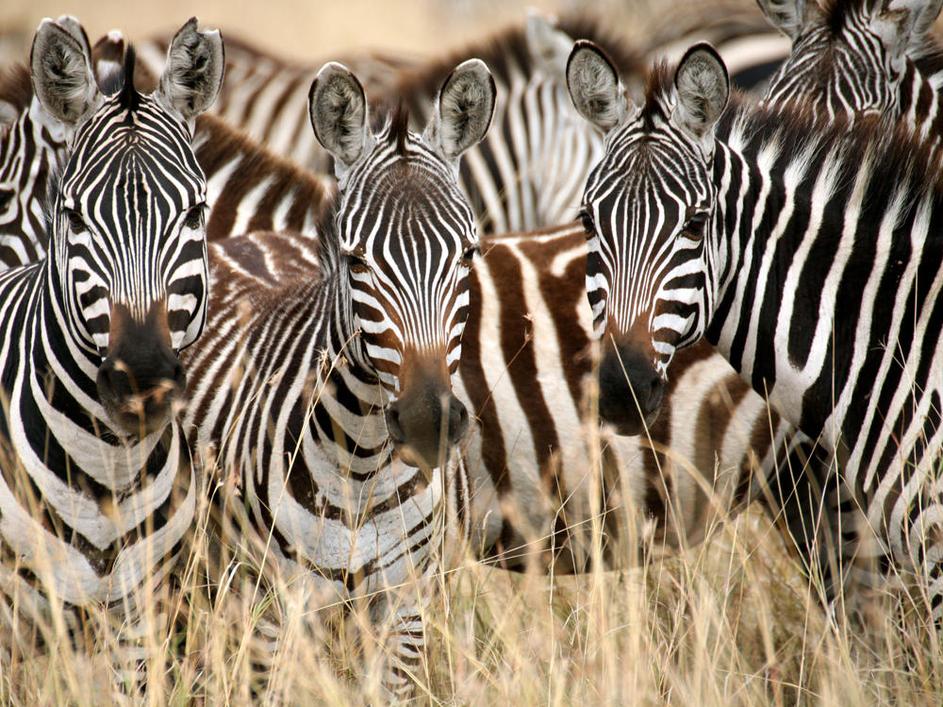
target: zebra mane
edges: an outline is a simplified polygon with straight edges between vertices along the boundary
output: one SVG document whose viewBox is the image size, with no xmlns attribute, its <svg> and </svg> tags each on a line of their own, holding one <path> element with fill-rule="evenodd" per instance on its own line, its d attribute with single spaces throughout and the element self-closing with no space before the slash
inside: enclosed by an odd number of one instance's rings
<svg viewBox="0 0 943 707">
<path fill-rule="evenodd" d="M 336 218 L 340 199 L 335 195 L 321 214 L 317 226 L 317 232 L 318 236 L 316 244 L 317 257 L 323 277 L 327 279 L 338 273 L 340 260 L 340 244 L 339 235 L 336 228 Z"/>
<path fill-rule="evenodd" d="M 868 9 L 868 6 L 874 4 L 872 0 L 823 0 L 820 5 L 822 16 L 831 33 L 837 35 L 844 29 L 846 18 L 854 11 L 860 9 Z"/>
<path fill-rule="evenodd" d="M 447 53 L 435 61 L 427 62 L 419 70 L 405 71 L 397 86 L 398 93 L 411 96 L 414 92 L 430 95 L 437 91 L 456 65 L 471 57 L 478 57 L 487 64 L 496 81 L 508 83 L 515 68 L 520 67 L 527 73 L 535 64 L 529 52 L 523 24 L 517 24 L 498 31 L 483 39 Z M 639 75 L 644 72 L 645 63 L 642 55 L 628 44 L 625 39 L 615 33 L 603 22 L 591 16 L 572 14 L 560 18 L 555 26 L 574 39 L 588 39 L 603 47 L 614 64 L 623 76 L 632 74 Z"/>
<path fill-rule="evenodd" d="M 646 129 L 652 129 L 654 118 L 658 117 L 665 120 L 670 116 L 670 109 L 668 102 L 674 87 L 674 69 L 664 60 L 659 60 L 650 69 L 645 87 L 642 115 Z"/>
<path fill-rule="evenodd" d="M 882 203 L 888 203 L 901 194 L 914 201 L 926 198 L 943 205 L 943 160 L 933 145 L 922 140 L 901 122 L 889 127 L 879 116 L 860 116 L 851 127 L 843 118 L 831 120 L 815 115 L 807 106 L 788 103 L 771 106 L 759 106 L 753 98 L 734 92 L 716 128 L 724 142 L 746 153 L 756 154 L 770 146 L 776 146 L 780 152 L 787 150 L 798 159 L 810 161 L 834 160 L 841 180 L 853 180 L 863 164 L 868 164 L 869 180 L 869 199 Z M 943 238 L 943 233 L 929 235 L 933 239 Z"/>
<path fill-rule="evenodd" d="M 397 154 L 401 156 L 406 156 L 406 144 L 409 132 L 409 110 L 401 100 L 388 118 L 389 126 L 389 131 L 388 138 L 391 143 L 395 140 L 397 149 Z"/>
<path fill-rule="evenodd" d="M 121 71 L 117 71 L 104 77 L 100 89 L 107 95 L 119 95 L 118 101 L 121 106 L 129 110 L 135 110 L 139 107 L 141 97 L 135 86 L 134 78 L 135 74 L 136 55 L 133 45 L 128 45 L 123 58 L 123 66 Z"/>
<path fill-rule="evenodd" d="M 9 104 L 17 113 L 28 109 L 33 97 L 33 88 L 28 67 L 18 62 L 0 72 L 0 102 Z"/>
</svg>

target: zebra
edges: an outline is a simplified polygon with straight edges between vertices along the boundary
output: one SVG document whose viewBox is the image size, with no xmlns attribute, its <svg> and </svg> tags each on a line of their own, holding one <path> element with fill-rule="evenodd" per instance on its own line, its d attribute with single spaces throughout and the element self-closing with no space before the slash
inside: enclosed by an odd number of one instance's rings
<svg viewBox="0 0 943 707">
<path fill-rule="evenodd" d="M 758 4 L 771 23 L 792 40 L 793 50 L 769 85 L 763 100 L 765 104 L 782 104 L 790 100 L 831 121 L 844 120 L 851 124 L 861 116 L 906 124 L 926 141 L 940 136 L 937 119 L 938 95 L 939 47 L 929 35 L 929 29 L 941 10 L 941 2 L 920 0 L 889 5 L 850 0 L 830 4 L 825 8 L 796 0 L 759 0 Z M 822 508 L 819 495 L 805 488 L 810 481 L 819 487 L 833 489 L 828 502 L 831 517 L 838 520 L 827 531 L 834 536 L 817 550 L 802 546 L 799 553 L 809 558 L 819 551 L 840 550 L 839 565 L 846 590 L 855 584 L 876 585 L 882 580 L 860 567 L 858 530 L 865 523 L 852 494 L 836 479 L 810 479 L 808 474 L 789 480 L 784 491 L 796 499 L 809 498 L 808 506 L 786 501 L 788 522 L 797 528 L 793 535 L 801 546 Z M 819 566 L 828 566 L 827 558 L 819 558 Z"/>
<path fill-rule="evenodd" d="M 868 0 L 837 0 L 823 10 L 812 0 L 758 0 L 761 8 L 774 26 L 791 39 L 793 45 L 791 54 L 771 80 L 764 97 L 764 102 L 778 104 L 790 100 L 804 102 L 812 112 L 833 120 L 837 117 L 852 121 L 859 115 L 873 115 L 895 121 L 902 116 L 923 139 L 937 139 L 943 132 L 943 117 L 940 110 L 939 85 L 942 77 L 941 49 L 929 32 L 943 5 L 939 0 L 896 0 L 890 3 L 875 3 Z"/>
<path fill-rule="evenodd" d="M 315 140 L 307 123 L 306 109 L 308 88 L 319 64 L 288 61 L 261 49 L 250 42 L 227 35 L 226 72 L 227 79 L 212 112 L 227 123 L 242 130 L 275 154 L 292 160 L 315 173 L 326 174 L 331 172 L 331 157 Z M 385 95 L 394 84 L 398 73 L 411 68 L 420 63 L 416 56 L 384 51 L 364 51 L 336 57 L 358 75 L 369 95 Z M 160 36 L 138 43 L 137 48 L 142 62 L 154 76 L 158 75 L 165 61 L 168 37 Z"/>
<path fill-rule="evenodd" d="M 487 134 L 497 93 L 487 65 L 475 58 L 458 65 L 442 85 L 436 111 L 422 135 L 408 131 L 406 111 L 398 111 L 376 132 L 372 129 L 364 89 L 354 75 L 339 63 L 325 64 L 310 90 L 310 118 L 317 140 L 334 156 L 339 192 L 321 219 L 316 244 L 319 273 L 262 285 L 240 271 L 268 264 L 259 240 L 245 244 L 238 238 L 221 241 L 213 249 L 212 286 L 224 295 L 211 301 L 207 335 L 183 358 L 191 370 L 190 399 L 184 422 L 201 457 L 215 458 L 223 471 L 241 474 L 251 528 L 273 543 L 269 551 L 284 572 L 310 577 L 317 591 L 340 601 L 374 594 L 374 618 L 393 621 L 382 684 L 393 697 L 407 694 L 424 647 L 423 606 L 439 572 L 444 527 L 462 535 L 456 509 L 465 505 L 465 476 L 454 452 L 468 426 L 468 412 L 451 391 L 451 379 L 460 361 L 462 332 L 468 309 L 467 279 L 478 241 L 473 213 L 457 186 L 459 157 Z M 414 575 L 423 589 L 397 589 Z"/>
<path fill-rule="evenodd" d="M 207 238 L 214 240 L 249 231 L 269 229 L 293 231 L 307 237 L 314 237 L 318 220 L 334 189 L 333 185 L 290 162 L 271 154 L 214 116 L 204 114 L 197 117 L 194 130 L 193 147 L 207 182 Z M 46 254 L 47 239 L 44 215 L 48 179 L 65 164 L 67 126 L 45 111 L 33 93 L 28 70 L 16 65 L 0 82 L 0 100 L 16 108 L 15 120 L 6 128 L 0 128 L 0 267 L 13 267 L 38 261 Z M 98 41 L 91 50 L 99 81 L 108 84 L 109 70 L 102 70 L 103 64 L 118 68 L 116 79 L 121 80 L 126 48 L 124 37 L 115 30 Z M 78 26 L 74 18 L 65 16 L 56 21 L 63 26 Z"/>
<path fill-rule="evenodd" d="M 909 135 L 867 121 L 846 134 L 841 126 L 822 125 L 804 107 L 758 107 L 736 97 L 728 109 L 729 83 L 723 62 L 708 44 L 691 47 L 672 75 L 662 66 L 651 74 L 643 106 L 632 105 L 623 95 L 617 71 L 596 45 L 579 43 L 571 55 L 567 76 L 576 107 L 591 121 L 607 131 L 607 153 L 587 182 L 583 205 L 590 250 L 587 285 L 597 335 L 612 336 L 636 390 L 662 386 L 676 352 L 705 338 L 786 418 L 836 456 L 844 482 L 867 517 L 869 534 L 899 571 L 914 571 L 925 579 L 926 604 L 935 619 L 940 619 L 942 586 L 936 544 L 940 498 L 936 470 L 941 458 L 940 398 L 943 367 L 935 336 L 943 318 L 943 249 L 935 223 L 941 214 L 932 152 Z M 847 312 L 839 308 L 846 300 L 856 303 Z"/>
<path fill-rule="evenodd" d="M 51 251 L 43 261 L 0 273 L 0 393 L 3 402 L 0 417 L 0 537 L 3 549 L 3 589 L 13 609 L 28 614 L 63 608 L 73 630 L 88 607 L 104 606 L 134 624 L 140 592 L 156 591 L 170 573 L 195 510 L 196 492 L 186 442 L 174 409 L 185 388 L 186 372 L 177 355 L 201 335 L 206 315 L 207 260 L 203 218 L 207 185 L 190 147 L 192 119 L 212 102 L 222 81 L 223 45 L 218 31 L 199 31 L 194 17 L 181 28 L 171 45 L 169 63 L 154 94 L 140 96 L 129 81 L 110 97 L 99 90 L 93 77 L 87 39 L 77 22 L 43 20 L 35 34 L 31 54 L 31 74 L 37 100 L 68 129 L 67 158 L 58 177 L 50 180 Z"/>
</svg>

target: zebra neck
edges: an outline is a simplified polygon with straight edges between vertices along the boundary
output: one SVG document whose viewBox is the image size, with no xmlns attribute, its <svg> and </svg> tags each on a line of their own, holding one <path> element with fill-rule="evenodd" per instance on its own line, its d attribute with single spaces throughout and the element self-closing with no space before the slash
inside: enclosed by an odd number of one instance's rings
<svg viewBox="0 0 943 707">
<path fill-rule="evenodd" d="M 943 118 L 940 104 L 943 79 L 943 70 L 930 75 L 925 74 L 915 62 L 908 60 L 900 87 L 899 97 L 901 117 L 923 141 L 938 142 L 941 133 L 940 122 Z"/>
<path fill-rule="evenodd" d="M 166 452 L 159 444 L 166 430 L 158 430 L 142 439 L 127 440 L 124 432 L 114 425 L 98 400 L 96 383 L 97 365 L 66 331 L 60 321 L 62 314 L 48 278 L 51 267 L 39 264 L 21 272 L 20 306 L 11 315 L 13 329 L 7 333 L 8 341 L 2 346 L 4 395 L 9 400 L 8 417 L 5 423 L 16 457 L 31 474 L 52 472 L 63 476 L 69 468 L 75 478 L 85 475 L 108 490 L 121 491 L 139 482 L 141 469 L 150 463 L 165 464 Z"/>
<path fill-rule="evenodd" d="M 811 213 L 809 198 L 795 198 L 804 187 L 812 187 L 803 178 L 786 177 L 778 144 L 763 146 L 748 156 L 719 139 L 715 153 L 713 180 L 718 189 L 716 205 L 707 228 L 705 255 L 708 265 L 709 290 L 714 293 L 714 301 L 707 304 L 710 314 L 705 336 L 756 391 L 767 399 L 782 416 L 812 437 L 820 436 L 824 419 L 809 420 L 804 414 L 804 397 L 808 390 L 808 383 L 791 359 L 790 325 L 780 326 L 783 317 L 796 317 L 814 330 L 821 324 L 813 312 L 796 307 L 795 291 L 787 291 L 789 277 L 785 274 L 799 254 Z M 815 350 L 815 356 L 824 355 L 824 351 Z"/>
</svg>

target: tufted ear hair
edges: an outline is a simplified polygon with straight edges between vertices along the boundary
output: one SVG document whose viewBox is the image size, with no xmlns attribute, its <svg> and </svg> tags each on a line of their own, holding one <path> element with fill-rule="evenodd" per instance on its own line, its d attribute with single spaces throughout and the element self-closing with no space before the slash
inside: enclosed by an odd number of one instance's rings
<svg viewBox="0 0 943 707">
<path fill-rule="evenodd" d="M 575 41 L 571 37 L 556 26 L 555 20 L 532 9 L 528 11 L 525 29 L 525 35 L 529 53 L 536 64 L 547 72 L 561 77 L 565 74 L 568 57 Z"/>
<path fill-rule="evenodd" d="M 81 45 L 86 53 L 91 57 L 91 46 L 88 36 L 80 22 L 76 17 L 69 15 L 62 15 L 54 21 L 77 40 Z"/>
<path fill-rule="evenodd" d="M 373 136 L 369 127 L 367 102 L 363 87 L 354 74 L 342 64 L 328 61 L 321 69 L 312 84 L 309 94 L 309 117 L 317 140 L 335 159 L 335 173 L 339 179 L 355 162 L 361 158 L 373 143 Z"/>
<path fill-rule="evenodd" d="M 713 135 L 713 128 L 726 106 L 729 96 L 729 79 L 725 64 L 714 48 L 708 43 L 699 43 L 689 48 L 678 64 L 674 79 L 675 90 L 677 95 L 677 104 L 671 116 L 672 120 L 692 137 L 703 143 L 709 142 Z"/>
<path fill-rule="evenodd" d="M 757 0 L 757 4 L 769 22 L 781 32 L 794 41 L 799 37 L 802 32 L 808 25 L 821 17 L 817 0 Z"/>
<path fill-rule="evenodd" d="M 187 120 L 194 118 L 212 105 L 221 89 L 225 66 L 225 60 L 223 40 L 218 30 L 199 31 L 197 18 L 193 17 L 185 23 L 172 40 L 167 52 L 167 62 L 159 80 L 158 89 L 155 95 L 166 106 L 176 111 Z"/>
<path fill-rule="evenodd" d="M 490 71 L 485 63 L 474 57 L 459 64 L 445 80 L 436 98 L 434 113 L 424 133 L 423 139 L 438 150 L 444 159 L 457 167 L 457 162 L 463 153 L 480 142 L 487 134 L 493 117 L 496 100 L 496 86 Z"/>
<path fill-rule="evenodd" d="M 903 70 L 910 48 L 919 47 L 940 13 L 943 0 L 892 0 L 888 2 L 880 3 L 871 16 L 869 24 L 872 30 L 878 35 L 899 71 Z"/>
<path fill-rule="evenodd" d="M 630 104 L 616 68 L 606 54 L 599 46 L 588 40 L 579 40 L 573 47 L 566 65 L 566 80 L 571 99 L 577 111 L 586 119 L 604 131 L 608 131 L 622 123 L 629 111 Z"/>
<path fill-rule="evenodd" d="M 92 71 L 90 51 L 85 33 L 73 18 L 68 18 L 65 26 L 46 17 L 40 24 L 34 37 L 30 57 L 31 77 L 35 94 L 46 111 L 56 119 L 69 126 L 74 126 L 95 110 L 99 104 L 101 97 Z"/>
</svg>

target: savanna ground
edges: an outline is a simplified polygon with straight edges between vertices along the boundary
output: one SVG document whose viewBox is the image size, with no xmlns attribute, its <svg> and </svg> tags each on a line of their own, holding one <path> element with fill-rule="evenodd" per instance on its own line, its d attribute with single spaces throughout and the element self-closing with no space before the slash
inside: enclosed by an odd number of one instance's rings
<svg viewBox="0 0 943 707">
<path fill-rule="evenodd" d="M 866 632 L 860 624 L 837 621 L 821 608 L 816 579 L 806 580 L 779 533 L 759 511 L 749 511 L 717 528 L 709 541 L 667 560 L 653 560 L 623 572 L 595 572 L 579 578 L 507 573 L 468 561 L 439 579 L 445 590 L 427 612 L 431 633 L 428 660 L 418 678 L 420 701 L 435 704 L 634 704 L 643 705 L 940 704 L 943 699 L 943 662 L 939 637 L 926 627 L 926 611 L 893 595 L 876 595 L 868 607 Z M 60 638 L 58 615 L 40 629 L 49 648 L 40 660 L 14 650 L 0 668 L 0 701 L 13 704 L 92 704 L 145 701 L 151 704 L 288 703 L 361 704 L 378 699 L 375 669 L 377 636 L 364 606 L 316 608 L 303 586 L 287 585 L 253 566 L 257 552 L 222 552 L 208 532 L 208 505 L 203 506 L 176 587 L 170 595 L 141 601 L 187 621 L 152 616 L 143 642 L 149 655 L 147 688 L 143 694 L 113 690 L 108 653 L 115 631 L 103 614 L 87 617 L 97 651 L 74 651 Z M 190 15 L 294 58 L 321 61 L 336 51 L 368 47 L 431 54 L 440 46 L 459 44 L 523 15 L 524 2 L 422 0 L 275 3 L 243 0 L 167 0 L 144 3 L 109 0 L 6 0 L 0 7 L 4 59 L 23 57 L 34 27 L 44 15 L 77 14 L 93 38 L 116 26 L 133 38 L 177 26 Z M 649 21 L 665 20 L 675 5 L 667 0 L 620 2 L 593 3 L 592 10 L 611 14 L 626 37 L 644 37 Z M 279 649 L 267 659 L 264 639 L 274 618 L 280 626 Z M 205 591 L 206 568 L 220 581 L 212 596 Z M 545 9 L 572 9 L 577 3 L 530 2 Z"/>
</svg>

